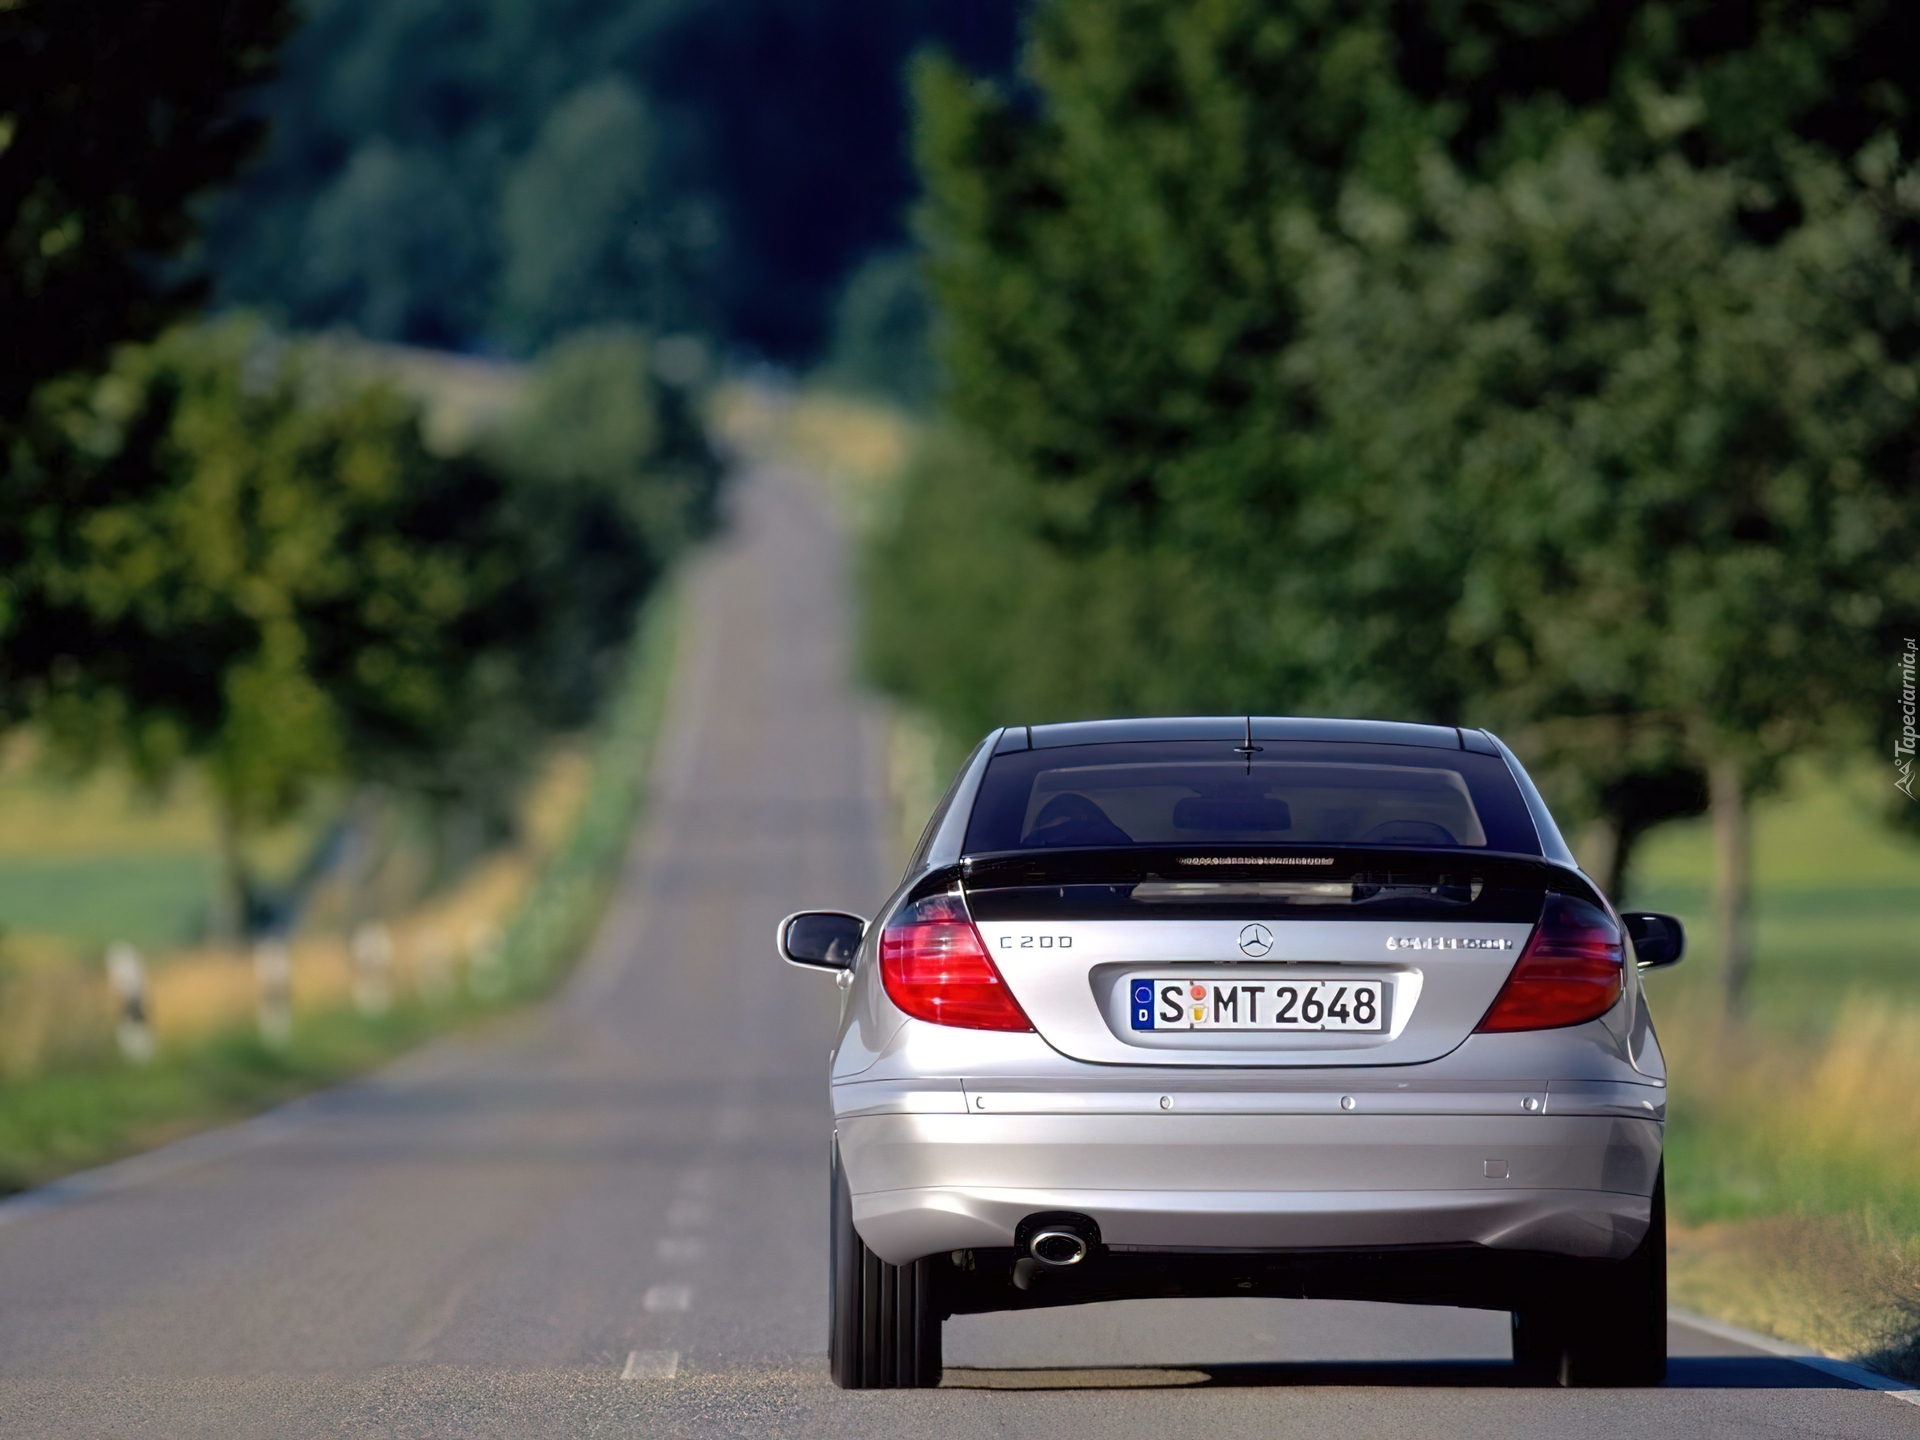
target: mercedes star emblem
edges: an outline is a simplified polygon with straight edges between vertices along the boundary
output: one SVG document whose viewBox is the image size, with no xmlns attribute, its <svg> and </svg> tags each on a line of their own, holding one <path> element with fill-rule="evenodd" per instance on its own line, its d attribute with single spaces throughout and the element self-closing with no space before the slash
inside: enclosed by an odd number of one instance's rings
<svg viewBox="0 0 1920 1440">
<path fill-rule="evenodd" d="M 1250 957 L 1259 958 L 1266 956 L 1273 947 L 1272 931 L 1265 925 L 1260 923 L 1250 923 L 1241 930 L 1238 941 L 1239 947 L 1243 953 Z"/>
</svg>

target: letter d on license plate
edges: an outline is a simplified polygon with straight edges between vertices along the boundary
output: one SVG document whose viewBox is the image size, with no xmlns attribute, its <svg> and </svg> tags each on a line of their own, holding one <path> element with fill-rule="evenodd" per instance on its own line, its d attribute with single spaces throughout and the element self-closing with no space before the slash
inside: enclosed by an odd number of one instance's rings
<svg viewBox="0 0 1920 1440">
<path fill-rule="evenodd" d="M 1162 974 L 1127 976 L 1131 1026 L 1134 1031 L 1290 1031 L 1384 1033 L 1388 1027 L 1389 984 L 1384 978 L 1364 976 L 1307 979 L 1279 974 L 1237 974 L 1231 978 L 1203 977 L 1179 978 Z"/>
</svg>

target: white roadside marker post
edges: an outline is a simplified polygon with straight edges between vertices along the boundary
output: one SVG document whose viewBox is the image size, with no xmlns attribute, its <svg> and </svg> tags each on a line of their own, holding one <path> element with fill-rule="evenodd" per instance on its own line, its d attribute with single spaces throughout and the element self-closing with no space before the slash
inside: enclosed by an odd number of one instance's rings
<svg viewBox="0 0 1920 1440">
<path fill-rule="evenodd" d="M 642 1351 L 636 1350 L 629 1353 L 620 1378 L 624 1380 L 651 1380 L 676 1378 L 680 1359 L 679 1352 L 671 1350 L 657 1351 Z"/>
<path fill-rule="evenodd" d="M 258 989 L 257 1020 L 260 1037 L 268 1046 L 283 1047 L 290 1039 L 292 1026 L 291 1003 L 291 956 L 285 941 L 270 939 L 257 942 L 253 955 L 253 967 Z"/>
<path fill-rule="evenodd" d="M 349 947 L 353 965 L 352 998 L 355 1007 L 362 1015 L 372 1017 L 383 1015 L 391 1008 L 393 997 L 392 974 L 395 948 L 390 931 L 383 923 L 371 922 L 360 925 L 353 933 Z"/>
<path fill-rule="evenodd" d="M 412 972 L 414 988 L 419 997 L 430 1004 L 441 1005 L 451 1000 L 457 988 L 456 964 L 453 946 L 443 930 L 437 928 L 427 931 L 418 947 Z"/>
<path fill-rule="evenodd" d="M 155 1057 L 156 1045 L 149 1022 L 144 969 L 140 953 L 130 944 L 120 940 L 109 947 L 106 958 L 109 983 L 116 1002 L 116 1039 L 121 1056 L 131 1063 L 145 1065 Z"/>
</svg>

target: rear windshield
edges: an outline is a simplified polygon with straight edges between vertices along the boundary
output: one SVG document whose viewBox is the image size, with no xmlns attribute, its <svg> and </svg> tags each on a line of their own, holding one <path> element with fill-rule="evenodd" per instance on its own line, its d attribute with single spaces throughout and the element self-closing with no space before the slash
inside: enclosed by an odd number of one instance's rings
<svg viewBox="0 0 1920 1440">
<path fill-rule="evenodd" d="M 1355 743 L 1337 744 L 1265 740 L 1250 758 L 1220 741 L 1117 743 L 1050 748 L 999 755 L 989 766 L 969 824 L 965 850 L 978 853 L 1069 847 L 1346 844 L 1388 847 L 1465 847 L 1537 855 L 1539 844 L 1517 787 L 1499 756 L 1415 746 Z"/>
</svg>

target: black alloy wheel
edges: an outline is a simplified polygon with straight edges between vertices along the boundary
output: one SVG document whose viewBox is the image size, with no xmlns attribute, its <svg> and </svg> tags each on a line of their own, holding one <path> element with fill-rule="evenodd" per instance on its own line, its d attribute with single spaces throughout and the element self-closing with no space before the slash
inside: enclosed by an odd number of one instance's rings
<svg viewBox="0 0 1920 1440">
<path fill-rule="evenodd" d="M 1630 1257 L 1603 1267 L 1596 1281 L 1537 1298 L 1513 1312 L 1513 1351 L 1515 1364 L 1535 1380 L 1563 1386 L 1656 1386 L 1664 1379 L 1667 1363 L 1666 1268 L 1667 1236 L 1663 1165 L 1653 1190 L 1649 1231 Z"/>
<path fill-rule="evenodd" d="M 932 1284 L 935 1260 L 925 1258 L 895 1267 L 869 1251 L 853 1226 L 850 1191 L 840 1161 L 836 1137 L 832 1152 L 831 1187 L 829 1355 L 832 1377 L 840 1388 L 933 1388 L 941 1384 L 941 1316 L 936 1308 Z"/>
</svg>

